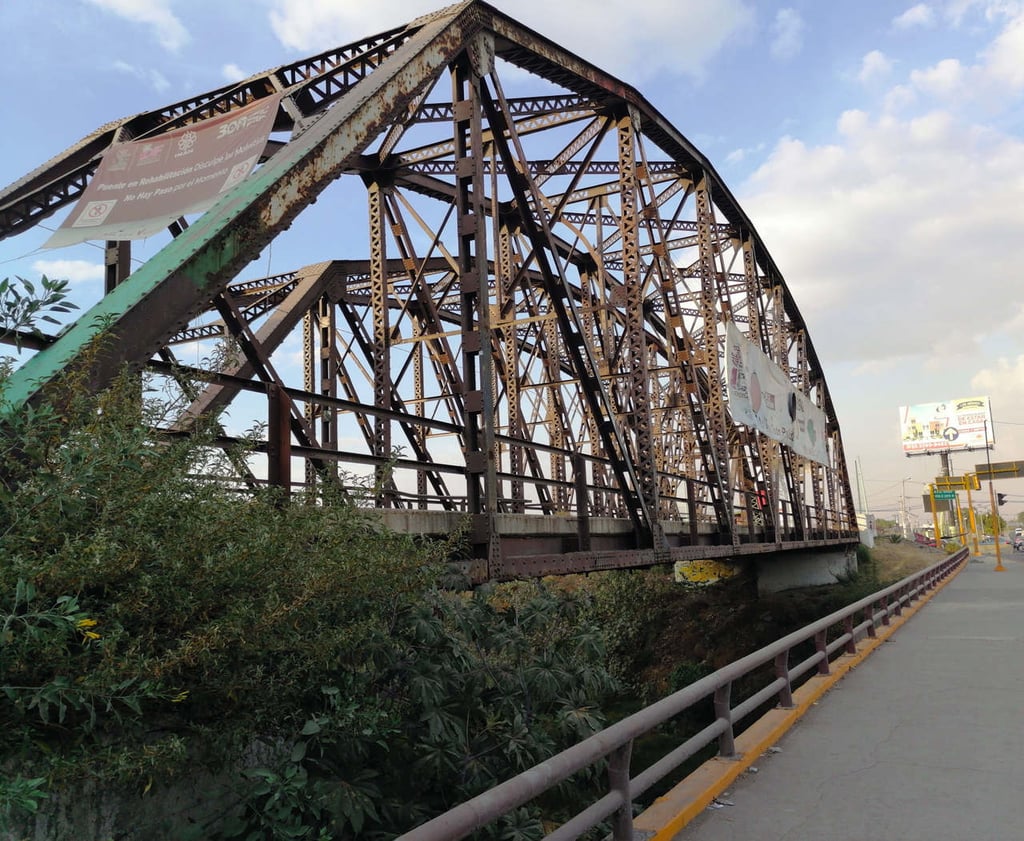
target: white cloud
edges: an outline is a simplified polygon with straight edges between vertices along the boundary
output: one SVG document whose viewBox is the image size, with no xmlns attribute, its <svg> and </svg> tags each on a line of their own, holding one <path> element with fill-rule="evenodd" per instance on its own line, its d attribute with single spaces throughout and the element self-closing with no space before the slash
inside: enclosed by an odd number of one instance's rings
<svg viewBox="0 0 1024 841">
<path fill-rule="evenodd" d="M 858 78 L 862 83 L 866 83 L 889 76 L 892 70 L 893 64 L 891 60 L 878 50 L 873 50 L 865 55 L 862 60 Z"/>
<path fill-rule="evenodd" d="M 765 163 L 737 193 L 781 268 L 815 336 L 825 336 L 833 359 L 857 364 L 932 355 L 946 360 L 951 339 L 966 357 L 976 353 L 982 337 L 1003 329 L 1004 314 L 1017 302 L 1024 305 L 1024 290 L 1007 282 L 1024 262 L 1024 178 L 1024 141 L 960 122 L 948 112 L 934 111 L 909 120 L 852 111 L 838 118 L 839 142 L 814 147 L 793 139 L 781 140 Z M 847 315 L 852 306 L 873 313 L 861 323 L 851 324 Z M 1000 300 L 1000 322 L 992 323 L 991 301 Z"/>
<path fill-rule="evenodd" d="M 105 274 L 103 264 L 90 262 L 83 260 L 39 260 L 32 264 L 32 270 L 50 278 L 67 280 L 71 283 L 77 283 L 102 280 Z"/>
<path fill-rule="evenodd" d="M 987 118 L 1005 112 L 1012 112 L 1019 106 L 1013 95 L 1024 90 L 1024 66 L 1019 57 L 1024 54 L 1024 7 L 1017 3 L 1016 16 L 993 15 L 1004 20 L 1002 28 L 986 47 L 976 53 L 974 63 L 965 63 L 959 58 L 945 58 L 926 68 L 912 70 L 903 86 L 892 89 L 887 96 L 887 110 L 894 112 L 906 107 L 921 97 L 930 98 L 946 109 L 966 115 L 976 108 Z M 998 6 L 1001 13 L 1007 10 L 1003 4 L 992 4 Z"/>
<path fill-rule="evenodd" d="M 978 10 L 983 18 L 990 23 L 997 19 L 1013 16 L 1020 13 L 1021 7 L 1020 0 L 947 0 L 942 14 L 952 26 L 959 27 L 972 11 Z"/>
<path fill-rule="evenodd" d="M 190 40 L 190 35 L 184 26 L 170 9 L 170 0 L 87 0 L 92 4 L 129 21 L 150 26 L 161 45 L 171 51 L 176 51 Z"/>
<path fill-rule="evenodd" d="M 1024 449 L 1024 398 L 1019 385 L 1024 379 L 1024 354 L 1013 357 L 998 357 L 980 368 L 970 381 L 970 390 L 974 393 L 990 397 L 995 428 L 995 443 L 992 460 L 1019 460 Z M 984 460 L 984 455 L 980 454 L 978 461 Z"/>
<path fill-rule="evenodd" d="M 917 100 L 917 96 L 913 88 L 907 85 L 897 85 L 889 90 L 885 95 L 883 99 L 883 111 L 886 113 L 895 113 L 903 111 L 911 107 Z"/>
<path fill-rule="evenodd" d="M 996 82 L 1005 84 L 1016 90 L 1024 89 L 1024 61 L 1020 60 L 1024 52 L 1024 14 L 1020 14 L 1012 19 L 983 55 L 984 62 L 989 74 Z"/>
<path fill-rule="evenodd" d="M 771 29 L 773 38 L 770 48 L 771 56 L 781 60 L 785 60 L 795 57 L 802 49 L 805 24 L 798 11 L 791 8 L 783 8 L 778 11 Z"/>
<path fill-rule="evenodd" d="M 927 27 L 932 25 L 934 21 L 934 13 L 932 8 L 923 2 L 908 9 L 900 15 L 893 19 L 893 26 L 897 29 L 908 29 L 916 27 Z"/>
<path fill-rule="evenodd" d="M 701 0 L 650 0 L 641 4 L 631 0 L 606 0 L 600 6 L 579 0 L 552 3 L 548 0 L 496 0 L 492 5 L 579 56 L 633 84 L 663 72 L 700 77 L 707 62 L 732 40 L 751 33 L 755 15 L 750 0 L 718 0 L 714 4 Z M 340 3 L 335 0 L 274 0 L 269 16 L 274 33 L 285 47 L 304 52 L 336 46 L 407 22 L 439 8 L 436 0 L 379 0 L 373 3 Z"/>
<path fill-rule="evenodd" d="M 911 71 L 910 79 L 915 88 L 936 98 L 949 99 L 959 96 L 963 90 L 966 81 L 967 71 L 957 59 L 945 59 L 922 71 Z"/>
<path fill-rule="evenodd" d="M 224 64 L 221 71 L 224 79 L 229 82 L 234 82 L 242 80 L 251 75 L 236 64 L 232 63 Z"/>
<path fill-rule="evenodd" d="M 119 60 L 113 63 L 113 68 L 119 72 L 132 76 L 149 85 L 157 92 L 163 92 L 170 88 L 170 82 L 157 70 L 150 68 L 141 68 Z"/>
</svg>

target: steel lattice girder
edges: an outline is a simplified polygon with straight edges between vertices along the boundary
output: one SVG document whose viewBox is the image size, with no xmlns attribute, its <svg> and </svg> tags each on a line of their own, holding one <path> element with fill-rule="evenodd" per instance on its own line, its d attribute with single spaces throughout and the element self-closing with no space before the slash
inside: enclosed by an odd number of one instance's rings
<svg viewBox="0 0 1024 841">
<path fill-rule="evenodd" d="M 856 523 L 839 429 L 823 374 L 798 308 L 753 226 L 706 159 L 636 91 L 479 1 L 472 0 L 409 24 L 165 108 L 106 126 L 0 194 L 0 236 L 13 235 L 77 197 L 111 140 L 158 134 L 283 91 L 276 127 L 292 137 L 269 144 L 261 167 L 189 227 L 10 379 L 3 394 L 9 412 L 41 399 L 66 370 L 88 364 L 92 382 L 101 387 L 124 362 L 143 365 L 169 343 L 230 334 L 241 340 L 247 356 L 196 398 L 188 416 L 224 407 L 254 372 L 290 400 L 295 451 L 329 468 L 336 462 L 376 466 L 379 506 L 468 511 L 475 545 L 493 575 L 573 564 L 514 560 L 534 550 L 502 533 L 499 516 L 530 511 L 626 519 L 626 537 L 561 539 L 585 569 L 689 556 L 684 548 L 763 542 L 774 546 L 856 541 Z M 731 319 L 827 414 L 830 463 L 818 466 L 730 420 L 724 398 L 724 329 Z M 356 178 L 364 185 L 368 261 L 331 261 L 260 281 L 235 282 L 234 277 L 331 185 Z M 269 364 L 270 354 L 304 321 L 305 387 L 291 389 Z M 734 521 L 756 492 L 768 496 L 772 516 L 759 533 Z M 107 352 L 85 354 L 101 323 L 111 322 L 118 339 Z M 341 450 L 339 419 L 350 419 L 363 449 Z M 522 69 L 536 76 L 523 97 L 506 94 L 506 82 L 523 83 Z M 410 449 L 416 461 L 392 457 L 395 445 Z M 222 318 L 196 322 L 215 310 Z"/>
</svg>

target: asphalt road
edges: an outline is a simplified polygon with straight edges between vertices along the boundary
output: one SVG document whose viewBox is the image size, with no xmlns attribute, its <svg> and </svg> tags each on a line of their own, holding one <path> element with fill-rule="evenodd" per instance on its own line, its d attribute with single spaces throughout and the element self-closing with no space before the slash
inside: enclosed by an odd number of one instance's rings
<svg viewBox="0 0 1024 841">
<path fill-rule="evenodd" d="M 1024 554 L 1003 547 L 1003 572 L 995 570 L 995 559 L 988 554 L 968 565 L 889 640 L 824 696 L 788 733 L 721 797 L 676 836 L 676 841 L 865 841 L 884 838 L 905 841 L 1005 841 L 1024 837 L 1024 713 Z"/>
</svg>

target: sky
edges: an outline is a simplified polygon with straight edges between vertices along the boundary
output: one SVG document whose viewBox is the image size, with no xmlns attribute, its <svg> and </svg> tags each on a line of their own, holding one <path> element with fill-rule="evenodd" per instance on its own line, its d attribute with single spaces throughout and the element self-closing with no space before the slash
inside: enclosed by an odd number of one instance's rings
<svg viewBox="0 0 1024 841">
<path fill-rule="evenodd" d="M 1024 173 L 1024 3 L 1017 0 L 936 0 L 918 3 L 883 0 L 645 0 L 496 0 L 492 5 L 633 86 L 705 155 L 753 222 L 803 315 L 834 400 L 857 506 L 893 519 L 904 493 L 911 513 L 921 514 L 920 489 L 940 472 L 939 457 L 902 455 L 898 407 L 987 395 L 994 416 L 992 461 L 1024 461 Z M 440 0 L 71 0 L 0 1 L 0 75 L 7 80 L 0 101 L 0 185 L 10 184 L 106 122 L 154 108 L 399 24 L 446 5 Z M 40 251 L 50 231 L 42 228 L 0 242 L 0 277 L 66 276 L 84 305 L 92 304 L 102 287 L 102 252 L 95 245 Z M 1024 479 L 997 482 L 1010 501 L 1000 512 L 1011 520 L 1024 510 Z M 952 454 L 953 474 L 971 471 L 985 453 Z M 145 241 L 133 253 L 144 260 L 164 243 Z M 282 272 L 314 261 L 270 265 Z M 988 487 L 974 498 L 988 509 Z"/>
</svg>

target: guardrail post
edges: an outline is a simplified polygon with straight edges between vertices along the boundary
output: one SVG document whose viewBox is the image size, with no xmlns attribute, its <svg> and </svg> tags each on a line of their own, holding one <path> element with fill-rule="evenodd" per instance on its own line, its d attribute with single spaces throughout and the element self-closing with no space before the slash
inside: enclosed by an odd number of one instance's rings
<svg viewBox="0 0 1024 841">
<path fill-rule="evenodd" d="M 781 678 L 785 681 L 785 685 L 779 690 L 779 704 L 781 708 L 792 709 L 794 706 L 788 665 L 789 657 L 789 650 L 777 655 L 774 660 L 775 674 L 777 678 Z"/>
<path fill-rule="evenodd" d="M 904 595 L 906 590 L 905 586 L 900 586 L 896 592 L 896 600 L 893 613 L 897 616 L 902 616 L 903 602 Z"/>
<path fill-rule="evenodd" d="M 631 740 L 610 754 L 608 764 L 608 775 L 610 791 L 621 793 L 623 804 L 613 817 L 612 835 L 613 841 L 633 841 L 633 826 L 632 803 L 630 789 L 630 767 L 632 744 Z"/>
<path fill-rule="evenodd" d="M 865 612 L 865 619 L 869 620 L 866 631 L 868 638 L 876 638 L 877 634 L 876 627 L 876 618 L 877 612 L 876 607 L 876 603 L 872 603 Z"/>
<path fill-rule="evenodd" d="M 830 674 L 830 668 L 827 649 L 827 632 L 823 630 L 815 633 L 815 645 L 816 651 L 822 655 L 818 663 L 817 668 L 818 674 L 825 675 Z"/>
<path fill-rule="evenodd" d="M 845 653 L 850 654 L 855 654 L 857 649 L 855 640 L 853 634 L 854 623 L 852 614 L 846 617 L 843 621 L 844 632 L 849 636 L 845 646 Z"/>
<path fill-rule="evenodd" d="M 727 727 L 719 737 L 719 756 L 730 758 L 735 756 L 735 749 L 730 699 L 731 695 L 731 681 L 716 689 L 714 696 L 714 710 L 716 718 L 726 720 Z"/>
<path fill-rule="evenodd" d="M 889 598 L 887 593 L 882 600 L 883 615 L 882 624 L 886 626 L 890 625 L 890 621 Z"/>
</svg>

